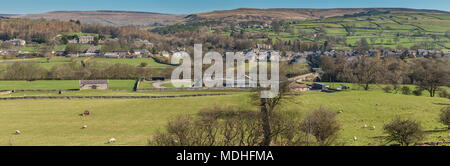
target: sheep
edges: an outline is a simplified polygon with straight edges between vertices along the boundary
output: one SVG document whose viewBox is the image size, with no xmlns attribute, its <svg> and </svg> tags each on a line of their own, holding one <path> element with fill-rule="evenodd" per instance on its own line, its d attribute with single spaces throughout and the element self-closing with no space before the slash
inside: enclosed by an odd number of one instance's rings
<svg viewBox="0 0 450 166">
<path fill-rule="evenodd" d="M 116 139 L 115 138 L 111 138 L 108 142 L 108 143 L 112 143 L 116 142 Z"/>
<path fill-rule="evenodd" d="M 357 141 L 357 137 L 355 135 L 353 138 L 354 141 Z"/>
<path fill-rule="evenodd" d="M 17 134 L 21 134 L 22 133 L 18 130 L 16 130 L 15 133 L 15 134 L 19 135 Z"/>
<path fill-rule="evenodd" d="M 82 128 L 82 129 L 86 129 L 87 127 L 87 125 L 83 125 Z"/>
</svg>

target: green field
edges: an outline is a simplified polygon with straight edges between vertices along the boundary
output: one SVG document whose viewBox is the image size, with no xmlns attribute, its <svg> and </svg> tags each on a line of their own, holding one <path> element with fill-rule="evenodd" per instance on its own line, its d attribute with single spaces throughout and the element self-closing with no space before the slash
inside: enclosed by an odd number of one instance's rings
<svg viewBox="0 0 450 166">
<path fill-rule="evenodd" d="M 155 62 L 152 58 L 140 58 L 126 59 L 108 58 L 95 58 L 89 61 L 92 61 L 102 63 L 107 63 L 112 64 L 119 63 L 123 63 L 135 66 L 138 66 L 142 64 L 140 63 L 147 63 L 147 66 L 145 67 L 158 68 L 165 68 L 169 66 L 167 65 Z"/>
<path fill-rule="evenodd" d="M 427 43 L 426 49 L 435 49 L 449 50 L 450 37 L 444 34 L 450 30 L 450 19 L 446 14 L 402 13 L 389 13 L 387 14 L 380 14 L 372 16 L 348 17 L 336 17 L 317 20 L 298 21 L 294 24 L 284 25 L 281 32 L 275 33 L 270 26 L 262 28 L 242 28 L 237 31 L 242 30 L 252 36 L 261 33 L 267 33 L 269 37 L 274 41 L 281 40 L 285 41 L 290 40 L 299 39 L 303 41 L 312 41 L 319 42 L 330 41 L 328 37 L 337 38 L 342 39 L 333 43 L 333 49 L 353 49 L 362 38 L 366 38 L 369 44 L 374 47 L 386 47 L 391 48 L 404 47 L 408 48 L 423 43 Z M 266 38 L 254 39 L 257 40 L 266 40 Z"/>
<path fill-rule="evenodd" d="M 49 59 L 49 61 L 45 58 L 18 59 L 0 60 L 0 77 L 2 73 L 6 71 L 7 67 L 12 64 L 17 62 L 24 63 L 36 63 L 40 65 L 42 67 L 48 70 L 49 70 L 54 66 L 68 64 L 73 62 L 74 61 L 79 62 L 88 58 L 86 57 L 73 58 L 65 57 L 54 57 Z M 87 61 L 102 64 L 111 64 L 122 63 L 134 66 L 140 66 L 142 62 L 143 63 L 147 63 L 146 67 L 151 68 L 157 70 L 166 69 L 164 68 L 170 67 L 169 65 L 161 64 L 154 61 L 153 59 L 149 58 L 124 59 L 124 58 L 120 59 L 100 58 L 92 58 Z"/>
<path fill-rule="evenodd" d="M 153 91 L 137 92 L 127 91 L 123 92 L 113 91 L 87 90 L 87 91 L 67 92 L 61 95 L 103 95 L 107 96 L 120 95 L 178 95 L 189 94 L 222 93 L 229 94 L 224 96 L 151 99 L 78 99 L 64 100 L 60 99 L 54 100 L 43 99 L 37 100 L 20 100 L 0 101 L 0 141 L 0 145 L 111 145 L 106 143 L 112 136 L 118 141 L 112 145 L 146 145 L 149 138 L 159 130 L 163 130 L 167 121 L 177 115 L 182 114 L 195 114 L 201 109 L 216 106 L 232 106 L 256 111 L 256 107 L 250 105 L 250 92 L 208 91 Z M 438 122 L 439 109 L 450 105 L 450 100 L 443 98 L 385 93 L 380 90 L 363 91 L 359 89 L 336 93 L 308 92 L 296 97 L 293 101 L 280 106 L 277 111 L 294 112 L 297 118 L 302 118 L 312 111 L 320 106 L 335 110 L 341 110 L 345 112 L 338 115 L 338 119 L 343 126 L 339 133 L 338 143 L 346 145 L 383 145 L 382 137 L 386 135 L 382 129 L 383 125 L 391 121 L 394 117 L 399 116 L 416 120 L 422 123 L 423 127 L 427 132 L 427 136 L 425 142 L 442 141 L 442 137 L 448 141 L 447 135 L 450 131 L 444 130 L 445 126 Z M 15 93 L 1 96 L 2 97 L 28 95 L 40 96 L 55 95 L 46 93 Z M 93 114 L 89 117 L 78 117 L 85 110 L 90 110 Z M 377 126 L 375 130 L 363 128 L 364 124 L 370 126 Z M 14 135 L 15 130 L 20 130 L 22 134 Z M 88 125 L 88 129 L 80 129 L 84 125 Z M 353 136 L 358 137 L 358 141 L 353 141 Z"/>
<path fill-rule="evenodd" d="M 75 89 L 79 89 L 79 80 L 38 80 L 36 81 L 0 81 L 0 90 L 62 90 Z M 109 80 L 109 89 L 115 89 L 132 90 L 134 86 L 135 80 Z"/>
</svg>

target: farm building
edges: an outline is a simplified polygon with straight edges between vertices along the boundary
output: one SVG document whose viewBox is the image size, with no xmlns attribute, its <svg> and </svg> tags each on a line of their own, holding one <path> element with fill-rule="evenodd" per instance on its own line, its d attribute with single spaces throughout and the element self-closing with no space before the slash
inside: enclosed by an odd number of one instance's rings
<svg viewBox="0 0 450 166">
<path fill-rule="evenodd" d="M 26 43 L 26 41 L 21 39 L 14 39 L 7 41 L 8 42 L 15 46 L 24 46 Z"/>
<path fill-rule="evenodd" d="M 91 47 L 87 47 L 84 51 L 84 54 L 82 55 L 87 56 L 98 56 L 100 52 L 100 47 L 98 46 L 89 46 Z"/>
<path fill-rule="evenodd" d="M 80 80 L 80 90 L 93 89 L 97 89 L 104 90 L 108 89 L 108 80 Z"/>
<path fill-rule="evenodd" d="M 301 92 L 308 91 L 308 89 L 307 85 L 302 83 L 292 82 L 293 83 L 289 84 L 289 90 L 292 92 Z"/>
<path fill-rule="evenodd" d="M 108 52 L 104 54 L 104 57 L 109 58 L 120 58 L 119 54 L 114 52 Z"/>
</svg>

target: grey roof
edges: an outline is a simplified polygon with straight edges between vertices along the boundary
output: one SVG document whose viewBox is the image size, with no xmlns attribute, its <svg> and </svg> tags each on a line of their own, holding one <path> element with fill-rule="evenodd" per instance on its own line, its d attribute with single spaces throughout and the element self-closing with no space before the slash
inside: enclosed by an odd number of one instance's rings
<svg viewBox="0 0 450 166">
<path fill-rule="evenodd" d="M 80 84 L 108 84 L 108 80 L 80 80 Z"/>
</svg>

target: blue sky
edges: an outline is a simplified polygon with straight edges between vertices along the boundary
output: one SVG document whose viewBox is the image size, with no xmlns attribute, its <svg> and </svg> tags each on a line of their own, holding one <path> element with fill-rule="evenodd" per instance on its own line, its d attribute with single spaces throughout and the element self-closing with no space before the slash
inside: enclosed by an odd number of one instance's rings
<svg viewBox="0 0 450 166">
<path fill-rule="evenodd" d="M 39 13 L 60 10 L 78 10 L 82 11 L 91 10 L 116 10 L 139 11 L 180 14 L 187 14 L 217 10 L 223 10 L 247 7 L 248 8 L 350 8 L 385 7 L 397 7 L 423 9 L 435 9 L 439 10 L 450 11 L 450 0 L 0 0 L 0 14 L 16 14 Z"/>
</svg>

